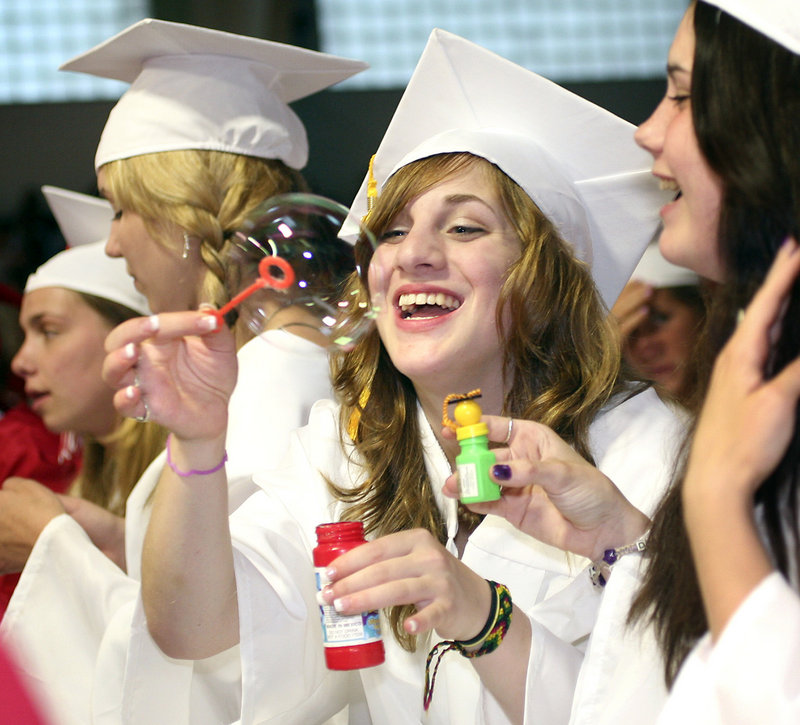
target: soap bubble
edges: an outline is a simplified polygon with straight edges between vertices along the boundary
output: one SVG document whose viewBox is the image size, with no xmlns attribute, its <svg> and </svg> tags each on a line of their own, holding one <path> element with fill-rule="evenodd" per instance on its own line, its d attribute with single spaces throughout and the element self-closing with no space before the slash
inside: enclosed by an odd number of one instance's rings
<svg viewBox="0 0 800 725">
<path fill-rule="evenodd" d="M 353 244 L 340 236 L 342 226 L 348 215 L 347 208 L 327 198 L 309 194 L 294 193 L 272 197 L 254 210 L 242 226 L 231 234 L 226 268 L 226 288 L 233 299 L 216 313 L 231 323 L 234 309 L 252 332 L 258 336 L 269 329 L 280 328 L 331 349 L 348 351 L 374 324 L 378 306 L 353 287 L 352 292 L 345 289 L 347 280 L 354 272 L 360 276 L 362 271 L 355 257 Z M 373 251 L 376 245 L 374 237 L 361 226 L 353 236 L 359 233 Z"/>
</svg>

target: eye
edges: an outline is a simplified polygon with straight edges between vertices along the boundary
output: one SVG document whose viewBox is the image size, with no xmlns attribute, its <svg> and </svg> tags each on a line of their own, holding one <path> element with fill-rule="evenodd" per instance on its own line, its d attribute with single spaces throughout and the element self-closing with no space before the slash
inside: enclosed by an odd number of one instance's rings
<svg viewBox="0 0 800 725">
<path fill-rule="evenodd" d="M 399 229 L 390 229 L 383 233 L 379 238 L 379 243 L 386 243 L 399 242 L 406 233 L 406 231 Z"/>
<path fill-rule="evenodd" d="M 448 234 L 452 235 L 458 239 L 463 241 L 472 239 L 487 233 L 486 229 L 480 226 L 473 226 L 465 224 L 455 224 L 448 229 Z"/>
<path fill-rule="evenodd" d="M 656 310 L 652 310 L 649 316 L 650 322 L 657 327 L 663 326 L 665 324 L 670 321 L 670 314 Z"/>
<path fill-rule="evenodd" d="M 119 221 L 121 218 L 123 213 L 121 209 L 120 210 L 115 212 L 113 216 L 112 221 Z"/>
<path fill-rule="evenodd" d="M 676 94 L 674 95 L 668 95 L 667 98 L 679 107 L 683 105 L 692 98 L 690 94 Z"/>
<path fill-rule="evenodd" d="M 59 330 L 55 326 L 47 325 L 42 325 L 39 329 L 40 335 L 47 340 L 55 338 L 59 334 Z"/>
</svg>

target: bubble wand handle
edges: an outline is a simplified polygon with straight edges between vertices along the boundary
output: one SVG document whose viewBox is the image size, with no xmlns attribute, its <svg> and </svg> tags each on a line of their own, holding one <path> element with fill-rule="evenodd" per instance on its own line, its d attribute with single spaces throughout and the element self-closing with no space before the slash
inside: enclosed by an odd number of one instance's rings
<svg viewBox="0 0 800 725">
<path fill-rule="evenodd" d="M 263 287 L 268 287 L 279 290 L 288 288 L 294 282 L 295 276 L 294 270 L 286 260 L 275 256 L 267 256 L 259 262 L 259 277 L 250 285 L 235 296 L 218 310 L 206 310 L 208 314 L 214 315 L 218 320 L 217 329 L 221 327 L 224 321 L 224 316 L 248 297 Z M 275 277 L 272 273 L 273 268 L 279 270 L 283 276 Z"/>
</svg>

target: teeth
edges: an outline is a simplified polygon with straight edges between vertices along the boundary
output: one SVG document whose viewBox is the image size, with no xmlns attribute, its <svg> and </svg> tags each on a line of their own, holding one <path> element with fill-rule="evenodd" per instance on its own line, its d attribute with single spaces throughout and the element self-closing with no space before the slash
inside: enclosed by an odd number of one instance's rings
<svg viewBox="0 0 800 725">
<path fill-rule="evenodd" d="M 452 296 L 439 292 L 437 293 L 408 293 L 400 295 L 398 303 L 400 308 L 405 312 L 412 311 L 415 307 L 423 305 L 436 305 L 445 309 L 454 310 L 460 306 L 460 302 Z"/>
<path fill-rule="evenodd" d="M 660 179 L 659 185 L 661 190 L 679 191 L 680 188 L 676 181 L 672 179 Z"/>
</svg>

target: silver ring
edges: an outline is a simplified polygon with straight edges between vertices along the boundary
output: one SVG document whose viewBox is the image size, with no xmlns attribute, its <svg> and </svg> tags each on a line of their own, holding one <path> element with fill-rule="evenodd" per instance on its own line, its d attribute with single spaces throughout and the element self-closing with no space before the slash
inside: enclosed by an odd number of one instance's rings
<svg viewBox="0 0 800 725">
<path fill-rule="evenodd" d="M 513 430 L 513 418 L 509 418 L 508 429 L 506 437 L 503 442 L 503 445 L 508 445 L 510 442 Z"/>
<path fill-rule="evenodd" d="M 134 416 L 134 420 L 138 422 L 148 422 L 150 419 L 150 410 L 146 400 L 143 396 L 141 399 L 141 401 L 144 407 L 145 412 L 143 416 Z"/>
<path fill-rule="evenodd" d="M 140 390 L 141 400 L 145 411 L 143 416 L 135 416 L 132 418 L 138 422 L 148 422 L 150 419 L 150 410 L 143 392 L 141 389 L 140 379 L 139 377 L 138 368 L 134 368 L 135 372 L 133 385 Z"/>
</svg>

